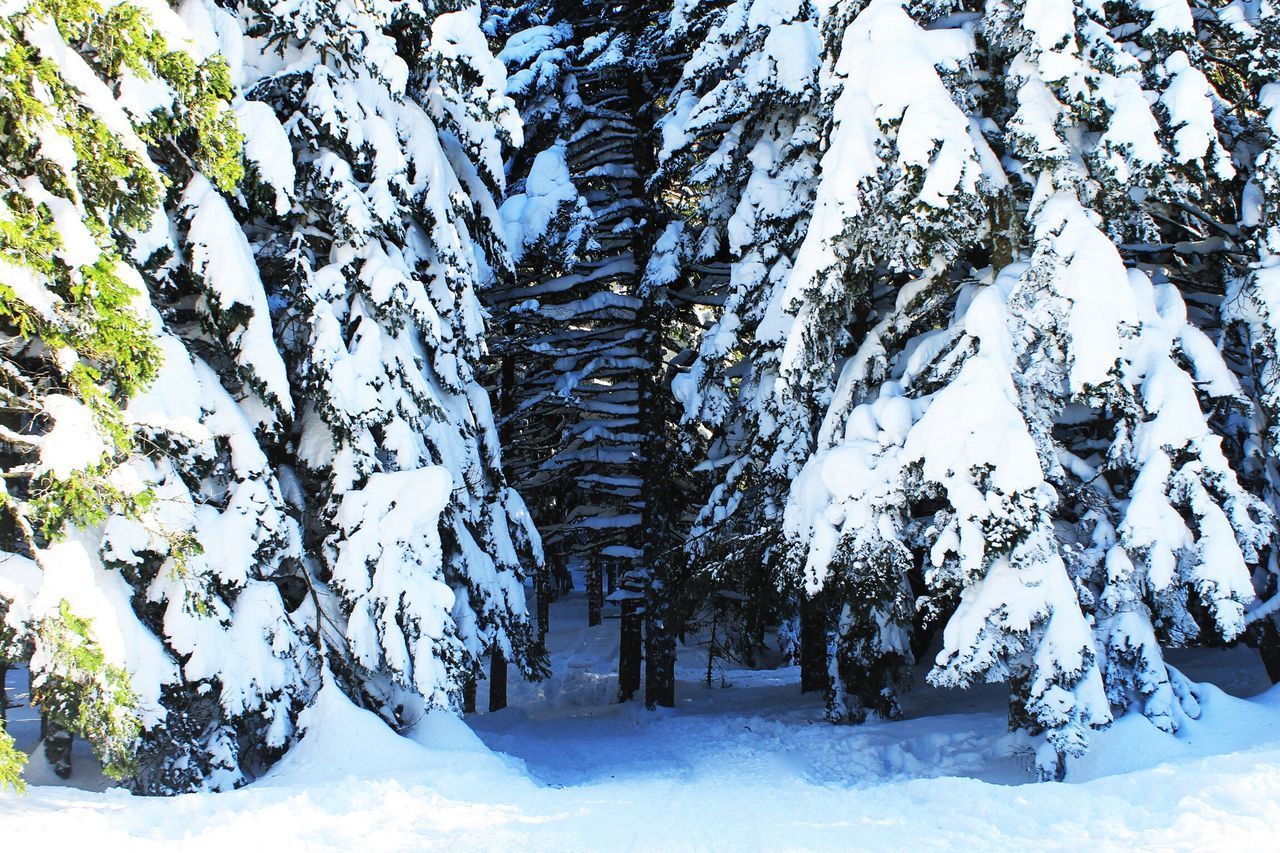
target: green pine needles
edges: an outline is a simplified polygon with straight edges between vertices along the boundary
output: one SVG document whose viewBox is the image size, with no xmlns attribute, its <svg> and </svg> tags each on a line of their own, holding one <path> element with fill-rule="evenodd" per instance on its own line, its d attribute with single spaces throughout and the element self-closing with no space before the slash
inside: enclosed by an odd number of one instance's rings
<svg viewBox="0 0 1280 853">
<path fill-rule="evenodd" d="M 0 723 L 0 789 L 7 787 L 19 792 L 25 791 L 25 783 L 21 776 L 22 770 L 27 760 L 26 755 L 15 747 L 13 739 L 4 728 L 3 723 Z"/>
<path fill-rule="evenodd" d="M 73 613 L 68 602 L 62 601 L 57 617 L 44 620 L 37 630 L 42 649 L 49 659 L 44 663 L 42 675 L 32 683 L 32 700 L 53 723 L 84 738 L 93 746 L 107 776 L 118 780 L 127 778 L 136 772 L 135 753 L 142 728 L 137 713 L 138 698 L 131 688 L 129 674 L 123 667 L 109 663 L 92 634 L 92 622 Z"/>
</svg>

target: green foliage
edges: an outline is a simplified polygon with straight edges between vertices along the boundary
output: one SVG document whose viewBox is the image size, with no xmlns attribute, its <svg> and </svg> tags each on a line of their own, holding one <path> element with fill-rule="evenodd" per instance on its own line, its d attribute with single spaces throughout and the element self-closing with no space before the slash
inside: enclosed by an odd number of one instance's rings
<svg viewBox="0 0 1280 853">
<path fill-rule="evenodd" d="M 79 101 L 54 64 L 24 43 L 21 26 L 25 20 L 47 16 L 104 80 L 118 79 L 125 74 L 164 81 L 173 92 L 173 103 L 138 129 L 140 137 L 183 171 L 200 168 L 223 190 L 231 189 L 243 176 L 240 135 L 227 101 L 234 94 L 226 62 L 216 57 L 199 63 L 183 50 L 170 50 L 141 8 L 124 2 L 105 9 L 94 0 L 40 0 L 6 20 L 0 42 L 0 166 L 12 185 L 35 176 L 48 193 L 80 205 L 84 224 L 95 237 L 100 256 L 80 269 L 69 269 L 57 254 L 64 242 L 52 211 L 16 188 L 5 194 L 0 222 L 0 255 L 34 272 L 62 301 L 57 320 L 41 317 L 19 301 L 11 288 L 0 285 L 0 319 L 9 320 L 23 338 L 40 338 L 54 351 L 67 347 L 101 368 L 116 397 L 130 397 L 154 379 L 160 358 L 146 321 L 130 309 L 137 290 L 118 274 L 122 262 L 114 234 L 148 226 L 167 189 L 145 157 Z M 51 128 L 66 137 L 76 155 L 74 174 L 64 174 L 64 167 L 42 156 L 41 136 Z M 101 394 L 85 396 L 108 424 L 119 420 L 108 413 Z"/>
<path fill-rule="evenodd" d="M 34 523 L 49 540 L 57 540 L 69 526 L 88 527 L 104 522 L 112 513 L 135 517 L 153 501 L 153 493 L 146 491 L 139 494 L 128 494 L 109 482 L 112 464 L 105 460 L 97 465 L 79 470 L 66 479 L 44 475 L 33 484 L 30 506 Z"/>
<path fill-rule="evenodd" d="M 12 42 L 14 32 L 10 27 L 8 32 L 0 32 L 0 36 L 9 36 L 0 41 L 4 48 L 0 55 L 0 155 L 6 163 L 24 161 L 38 146 L 32 131 L 32 122 L 49 118 L 49 109 L 36 95 L 37 84 L 54 96 L 61 90 L 60 79 L 52 62 L 37 59 L 35 52 L 25 45 Z"/>
<path fill-rule="evenodd" d="M 138 699 L 131 687 L 128 672 L 123 668 L 107 662 L 101 648 L 92 638 L 91 620 L 73 614 L 68 603 L 63 600 L 57 617 L 45 619 L 37 629 L 41 647 L 48 661 L 33 677 L 32 699 L 56 724 L 85 738 L 92 746 L 103 765 L 104 773 L 114 779 L 126 778 L 136 771 L 135 755 L 141 732 L 141 724 L 137 714 Z"/>
<path fill-rule="evenodd" d="M 99 371 L 82 361 L 74 366 L 68 378 L 77 395 L 94 413 L 99 426 L 121 452 L 127 452 L 133 448 L 133 434 L 124 422 L 122 413 L 118 405 L 104 389 Z M 153 347 L 148 351 L 155 356 L 154 365 L 148 368 L 152 371 L 158 370 L 159 364 L 158 351 Z"/>
<path fill-rule="evenodd" d="M 178 531 L 166 535 L 169 570 L 171 578 L 186 580 L 186 597 L 184 603 L 189 610 L 205 617 L 210 616 L 213 612 L 209 602 L 213 594 L 209 587 L 210 579 L 199 575 L 191 569 L 191 559 L 204 553 L 203 546 L 192 531 Z"/>
<path fill-rule="evenodd" d="M 129 402 L 156 381 L 162 355 L 147 287 L 183 263 L 181 247 L 167 244 L 148 260 L 137 257 L 133 236 L 160 221 L 195 173 L 201 174 L 226 193 L 243 178 L 242 140 L 231 105 L 236 93 L 230 68 L 220 56 L 197 60 L 181 45 L 170 45 L 142 6 L 109 0 L 20 0 L 0 21 L 0 335 L 10 339 L 5 362 L 6 407 L 22 414 L 8 426 L 37 435 L 50 429 L 53 396 L 71 397 L 88 407 L 104 444 L 102 456 L 75 472 L 39 473 L 39 443 L 16 442 L 21 465 L 32 474 L 0 494 L 0 505 L 21 522 L 29 545 L 36 552 L 80 527 L 93 528 L 120 517 L 136 520 L 151 538 L 143 567 L 105 564 L 106 571 L 120 571 L 135 590 L 166 572 L 188 611 L 216 619 L 229 592 L 203 568 L 197 534 L 182 523 L 170 528 L 152 511 L 156 493 L 117 484 L 118 465 L 139 454 L 172 460 L 197 500 L 203 499 L 211 461 L 185 444 L 185 435 L 130 424 L 123 413 Z M 183 685 L 161 701 L 178 719 L 182 702 L 202 704 L 198 728 L 183 732 L 161 727 L 145 734 L 129 672 L 107 658 L 77 597 L 68 595 L 57 610 L 23 626 L 20 637 L 0 637 L 32 662 L 33 702 L 59 727 L 88 740 L 111 778 L 132 778 L 137 790 L 172 791 L 158 779 L 147 745 L 190 751 L 209 739 L 208 722 L 222 713 L 215 695 Z M 125 114 L 133 127 L 123 127 L 104 111 L 89 86 L 78 86 L 70 63 L 80 61 L 118 97 L 139 84 L 160 97 L 149 114 Z M 0 786 L 20 787 L 21 756 L 0 728 Z M 47 51 L 33 33 L 52 24 L 73 54 Z M 163 312 L 190 282 L 179 271 L 154 305 Z M 132 606 L 143 623 L 158 633 L 154 608 L 139 596 Z M 179 775 L 193 786 L 202 773 L 191 751 Z"/>
<path fill-rule="evenodd" d="M 129 397 L 152 382 L 160 366 L 160 354 L 146 323 L 131 307 L 138 291 L 118 274 L 120 259 L 113 248 L 103 248 L 95 263 L 72 271 L 55 254 L 63 246 L 52 213 L 45 204 L 36 205 L 16 191 L 0 198 L 0 257 L 26 268 L 47 281 L 49 289 L 61 299 L 56 319 L 45 318 L 17 299 L 13 289 L 0 284 L 0 319 L 10 323 L 23 338 L 40 338 L 52 350 L 68 348 L 100 365 L 120 396 Z M 70 376 L 72 387 L 102 416 L 108 397 L 102 391 L 102 376 L 98 370 L 85 365 Z"/>
<path fill-rule="evenodd" d="M 17 192 L 10 192 L 0 198 L 4 206 L 0 210 L 4 215 L 0 216 L 0 256 L 11 263 L 24 267 L 39 275 L 51 278 L 59 274 L 62 268 L 54 255 L 61 245 L 57 227 L 46 205 L 37 205 L 29 198 Z M 13 299 L 5 299 L 3 305 L 7 311 L 14 305 Z"/>
<path fill-rule="evenodd" d="M 160 367 L 160 352 L 146 318 L 134 309 L 138 289 L 126 278 L 117 234 L 148 226 L 167 190 L 159 173 L 140 150 L 112 130 L 80 100 L 54 63 L 24 43 L 23 22 L 48 17 L 102 79 L 109 81 L 127 75 L 164 81 L 174 93 L 171 107 L 154 114 L 138 135 L 167 159 L 202 169 L 223 189 L 232 188 L 242 175 L 241 139 L 227 100 L 233 95 L 228 67 L 219 57 L 198 63 L 183 50 L 170 50 L 143 10 L 127 2 L 104 9 L 96 0 L 38 0 L 0 24 L 0 174 L 11 189 L 0 196 L 0 258 L 30 271 L 56 298 L 52 312 L 41 312 L 20 300 L 12 287 L 0 283 L 0 321 L 25 339 L 41 341 L 54 369 L 41 378 L 51 392 L 71 392 L 93 410 L 100 428 L 120 452 L 132 451 L 133 439 L 120 411 L 123 402 L 152 383 Z M 137 513 L 140 497 L 126 496 L 108 482 L 111 457 L 65 480 L 44 478 L 33 487 L 32 513 L 43 534 L 55 539 L 68 524 L 87 525 L 103 522 L 111 512 Z M 66 236 L 57 215 L 29 186 L 33 177 L 49 195 L 75 204 L 98 250 L 93 261 L 74 269 L 63 260 Z M 74 171 L 43 156 L 42 142 L 51 129 L 67 138 L 76 156 Z"/>
<path fill-rule="evenodd" d="M 241 155 L 243 141 L 234 114 L 227 105 L 233 94 L 229 70 L 223 58 L 215 56 L 196 65 L 186 53 L 172 52 L 166 55 L 173 65 L 168 73 L 162 68 L 161 75 L 178 90 L 179 124 L 173 136 L 186 135 L 193 139 L 193 158 L 207 178 L 220 189 L 227 191 L 234 189 L 244 177 L 244 167 Z"/>
<path fill-rule="evenodd" d="M 112 376 L 122 396 L 129 397 L 140 391 L 153 381 L 160 367 L 160 353 L 144 320 L 129 308 L 136 291 L 115 273 L 116 258 L 105 254 L 96 264 L 82 270 L 82 283 L 72 288 L 72 294 L 83 311 L 93 317 L 91 332 L 76 341 L 82 352 L 96 361 L 112 365 Z"/>
<path fill-rule="evenodd" d="M 153 146 L 168 147 L 176 143 L 219 189 L 230 190 L 242 179 L 241 138 L 233 113 L 227 106 L 233 95 L 229 70 L 221 56 L 197 63 L 187 51 L 171 50 L 141 7 L 128 3 L 115 4 L 104 10 L 95 0 L 45 0 L 36 7 L 52 17 L 67 40 L 83 42 L 94 49 L 86 57 L 102 78 L 117 79 L 126 73 L 145 79 L 159 78 L 175 93 L 171 110 L 155 116 L 139 130 L 140 137 Z"/>
<path fill-rule="evenodd" d="M 27 760 L 26 755 L 16 748 L 12 736 L 6 732 L 3 721 L 0 721 L 0 789 L 8 787 L 20 793 L 25 791 L 25 782 L 21 777 L 22 769 Z"/>
<path fill-rule="evenodd" d="M 145 227 L 162 197 L 162 188 L 157 178 L 137 152 L 132 150 L 97 118 L 77 109 L 69 118 L 67 132 L 77 156 L 77 185 L 87 210 L 101 221 L 101 225 L 90 219 L 87 224 L 96 231 L 103 232 L 107 224 L 112 229 Z"/>
</svg>

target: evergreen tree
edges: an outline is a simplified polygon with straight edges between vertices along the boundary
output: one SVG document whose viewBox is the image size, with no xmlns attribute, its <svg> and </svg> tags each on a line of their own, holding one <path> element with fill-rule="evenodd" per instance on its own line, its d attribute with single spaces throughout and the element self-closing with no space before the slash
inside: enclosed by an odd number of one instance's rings
<svg viewBox="0 0 1280 853">
<path fill-rule="evenodd" d="M 503 19 L 523 28 L 510 34 L 503 54 L 529 130 L 527 150 L 511 164 L 512 196 L 502 208 L 519 260 L 516 287 L 490 294 L 501 314 L 508 356 L 515 363 L 512 438 L 513 466 L 539 495 L 534 512 L 555 551 L 597 575 L 590 583 L 593 594 L 605 585 L 599 576 L 608 562 L 615 582 L 634 569 L 646 590 L 649 704 L 671 704 L 674 684 L 674 634 L 679 615 L 666 612 L 683 499 L 691 485 L 678 475 L 676 427 L 667 371 L 683 321 L 669 293 L 681 280 L 683 237 L 649 187 L 656 170 L 655 99 L 671 85 L 665 76 L 678 65 L 660 56 L 660 4 L 591 3 L 526 4 Z"/>
<path fill-rule="evenodd" d="M 830 142 L 822 160 L 822 178 L 809 227 L 783 298 L 794 306 L 781 358 L 781 398 L 797 398 L 808 389 L 824 389 L 832 404 L 817 436 L 819 449 L 841 434 L 862 439 L 872 451 L 910 424 L 907 401 L 887 399 L 845 424 L 844 400 L 864 398 L 867 389 L 887 379 L 886 362 L 917 323 L 925 323 L 954 286 L 949 273 L 964 245 L 980 228 L 984 191 L 1001 181 L 986 143 L 972 132 L 969 119 L 953 94 L 968 76 L 970 43 L 955 29 L 926 30 L 899 5 L 868 6 L 850 22 L 838 8 L 823 23 L 829 52 L 823 82 L 839 93 L 831 109 Z M 906 575 L 914 562 L 904 542 L 903 494 L 866 476 L 867 492 L 859 495 L 860 477 L 847 471 L 828 482 L 857 501 L 843 515 L 815 516 L 813 464 L 797 480 L 786 516 L 787 532 L 809 540 L 799 568 L 807 595 L 830 588 L 828 623 L 832 632 L 828 713 L 835 719 L 861 720 L 869 709 L 888 717 L 898 714 L 894 692 L 912 660 L 911 589 Z M 868 468 L 884 476 L 909 460 L 872 458 Z M 837 388 L 831 368 L 850 354 Z M 874 71 L 891 63 L 900 70 L 890 77 Z M 973 411 L 999 418 L 1001 413 L 978 404 Z M 1000 464 L 1001 453 L 969 464 Z M 863 337 L 853 353 L 851 336 L 861 330 Z"/>
<path fill-rule="evenodd" d="M 281 391 L 285 379 L 265 324 L 265 300 L 251 263 L 244 238 L 222 197 L 241 177 L 241 141 L 229 101 L 234 96 L 226 62 L 191 45 L 185 23 L 164 6 L 27 3 L 11 11 L 3 25 L 3 258 L 5 508 L 11 523 L 4 546 L 4 653 L 27 656 L 34 700 L 51 726 L 88 738 L 109 773 L 141 792 L 157 793 L 241 784 L 287 745 L 304 691 L 309 652 L 290 622 L 273 578 L 298 548 L 298 537 L 254 431 L 249 396 Z M 241 303 L 223 329 L 229 340 L 204 335 L 186 316 L 231 312 L 234 299 Z M 224 381 L 210 363 L 232 364 Z M 241 389 L 252 376 L 259 391 Z"/>
<path fill-rule="evenodd" d="M 599 18 L 599 11 L 564 7 L 544 9 L 537 25 L 512 35 L 502 55 L 512 66 L 512 88 L 529 128 L 529 145 L 512 167 L 513 195 L 502 208 L 520 264 L 516 288 L 492 293 L 511 331 L 510 347 L 519 366 L 516 441 L 514 466 L 540 491 L 537 511 L 548 539 L 565 558 L 582 559 L 611 547 L 610 556 L 632 556 L 640 517 L 638 378 L 644 367 L 638 348 L 636 274 L 631 235 L 644 219 L 643 176 L 635 174 L 636 144 L 628 115 L 641 105 L 616 87 L 630 69 L 630 57 L 612 42 L 614 21 Z"/>
<path fill-rule="evenodd" d="M 1065 756 L 1083 750 L 1088 730 L 1135 703 L 1166 729 L 1196 706 L 1179 677 L 1162 663 L 1158 644 L 1229 641 L 1243 630 L 1249 573 L 1270 540 L 1271 513 L 1244 486 L 1223 446 L 1224 431 L 1247 403 L 1219 353 L 1180 293 L 1199 294 L 1181 278 L 1185 257 L 1135 252 L 1185 225 L 1232 173 L 1214 124 L 1214 101 L 1190 28 L 1192 16 L 1130 8 L 1102 11 L 1062 1 L 1053 9 L 991 3 L 975 28 L 950 5 L 837 3 L 822 12 L 825 151 L 812 215 L 780 299 L 783 344 L 771 393 L 789 411 L 825 410 L 813 452 L 791 489 L 783 524 L 806 591 L 833 592 L 831 713 L 837 719 L 895 713 L 894 689 L 910 664 L 912 627 L 944 618 L 949 628 L 930 680 L 963 686 L 978 677 L 1010 681 L 1012 724 L 1047 736 L 1036 760 L 1042 774 L 1061 775 Z M 1223 292 L 1221 269 L 1201 264 L 1191 270 L 1199 290 Z M 779 300 L 757 287 L 756 301 Z M 809 441 L 801 414 L 798 444 Z"/>
<path fill-rule="evenodd" d="M 569 562 L 587 563 L 592 555 L 617 544 L 634 518 L 635 478 L 628 468 L 636 435 L 633 423 L 627 427 L 631 391 L 623 380 L 630 368 L 627 331 L 634 318 L 633 307 L 610 290 L 619 264 L 594 260 L 601 250 L 595 236 L 596 216 L 585 195 L 593 191 L 577 154 L 590 144 L 590 138 L 574 139 L 574 132 L 585 119 L 575 68 L 575 28 L 551 3 L 533 3 L 507 10 L 505 18 L 488 22 L 505 45 L 498 56 L 508 67 L 508 91 L 518 105 L 525 129 L 525 144 L 507 163 L 510 194 L 500 209 L 516 271 L 515 281 L 498 283 L 486 293 L 503 333 L 495 349 L 511 375 L 495 377 L 494 388 L 511 399 L 511 412 L 504 417 L 507 468 L 525 487 L 548 552 L 548 576 L 540 579 L 540 632 L 544 632 L 549 596 L 567 586 Z"/>
<path fill-rule="evenodd" d="M 713 437 L 702 466 L 712 471 L 713 488 L 689 536 L 689 551 L 698 568 L 693 577 L 713 596 L 726 582 L 751 595 L 741 627 L 749 634 L 735 640 L 748 649 L 757 643 L 765 621 L 785 605 L 778 592 L 794 593 L 796 584 L 783 567 L 780 550 L 782 505 L 810 431 L 803 421 L 804 410 L 773 394 L 781 351 L 782 292 L 812 207 L 820 129 L 819 83 L 820 43 L 816 10 L 811 2 L 679 3 L 667 39 L 697 44 L 669 100 L 673 107 L 662 122 L 661 176 L 665 186 L 694 189 L 697 207 L 690 214 L 690 263 L 706 327 L 691 365 L 674 382 L 673 391 L 683 406 L 685 420 L 708 430 Z"/>
<path fill-rule="evenodd" d="M 520 498 L 505 482 L 491 405 L 476 375 L 484 352 L 484 316 L 476 292 L 511 269 L 495 202 L 504 189 L 502 146 L 521 144 L 520 121 L 504 91 L 506 73 L 490 52 L 475 9 L 463 4 L 250 4 L 243 11 L 256 63 L 245 91 L 273 109 L 289 148 L 274 155 L 296 163 L 293 183 L 259 195 L 292 202 L 260 213 L 256 251 L 282 307 L 277 322 L 295 384 L 297 423 L 293 440 L 309 541 L 321 557 L 314 569 L 321 634 L 347 690 L 398 726 L 411 724 L 424 706 L 453 707 L 489 649 L 533 676 L 542 666 L 525 613 L 523 578 L 541 559 L 538 536 Z"/>
<path fill-rule="evenodd" d="M 1233 121 L 1234 159 L 1246 178 L 1236 218 L 1239 223 L 1231 221 L 1231 206 L 1204 225 L 1213 228 L 1212 237 L 1242 237 L 1243 259 L 1229 265 L 1230 282 L 1226 298 L 1221 301 L 1223 319 L 1242 345 L 1235 367 L 1254 406 L 1255 417 L 1243 445 L 1261 493 L 1274 512 L 1280 510 L 1280 483 L 1276 460 L 1280 453 L 1280 360 L 1277 335 L 1280 283 L 1280 91 L 1275 84 L 1280 67 L 1275 45 L 1280 44 L 1280 12 L 1273 3 L 1231 4 L 1211 15 L 1201 15 L 1198 37 L 1206 43 L 1205 55 L 1221 66 L 1215 76 L 1224 88 L 1223 98 L 1236 106 L 1234 115 L 1223 116 L 1220 121 Z M 1280 680 L 1280 565 L 1274 543 L 1255 573 L 1255 584 L 1262 602 L 1247 616 L 1262 647 L 1264 663 L 1273 682 Z"/>
</svg>

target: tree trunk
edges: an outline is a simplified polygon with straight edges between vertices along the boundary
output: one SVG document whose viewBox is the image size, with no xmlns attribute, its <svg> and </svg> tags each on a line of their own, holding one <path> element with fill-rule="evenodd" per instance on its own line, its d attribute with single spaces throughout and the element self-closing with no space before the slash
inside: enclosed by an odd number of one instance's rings
<svg viewBox="0 0 1280 853">
<path fill-rule="evenodd" d="M 588 626 L 599 626 L 602 620 L 603 598 L 602 565 L 599 557 L 592 557 L 588 570 L 587 578 Z"/>
<path fill-rule="evenodd" d="M 507 707 L 507 661 L 501 649 L 495 645 L 491 652 L 489 711 L 493 712 L 501 710 Z"/>
<path fill-rule="evenodd" d="M 71 732 L 57 725 L 46 715 L 41 716 L 41 734 L 45 756 L 56 776 L 61 779 L 68 779 L 72 772 L 72 748 L 73 738 Z"/>
<path fill-rule="evenodd" d="M 827 630 L 825 609 L 820 597 L 813 597 L 804 595 L 800 605 L 800 642 L 801 692 L 827 691 L 829 678 L 827 667 Z"/>
<path fill-rule="evenodd" d="M 645 704 L 649 707 L 673 707 L 675 703 L 674 675 L 676 648 L 670 579 L 672 549 L 680 546 L 673 540 L 671 504 L 674 500 L 667 430 L 668 396 L 661 380 L 666 328 L 666 309 L 661 298 L 650 289 L 641 291 L 644 303 L 638 314 L 644 337 L 640 348 L 647 366 L 640 382 L 639 408 L 643 463 L 643 538 L 641 559 L 645 575 Z"/>
<path fill-rule="evenodd" d="M 499 402 L 499 439 L 502 446 L 510 446 L 514 425 L 512 419 L 516 409 L 516 364 L 514 358 L 509 352 L 502 357 Z M 491 651 L 489 710 L 493 712 L 507 708 L 507 661 L 496 640 Z M 514 323 L 509 321 L 504 330 L 508 340 L 514 336 Z M 513 651 L 520 660 L 520 650 L 513 645 L 518 634 L 511 636 Z M 535 568 L 535 579 L 545 571 L 545 555 L 544 566 L 540 569 Z M 527 619 L 527 610 L 522 615 Z M 528 660 L 527 649 L 524 659 Z"/>
<path fill-rule="evenodd" d="M 714 662 L 717 655 L 717 635 L 721 612 L 720 607 L 716 603 L 713 607 L 710 634 L 707 649 L 707 663 L 705 673 L 705 684 L 709 689 L 713 684 Z"/>
<path fill-rule="evenodd" d="M 473 713 L 476 711 L 477 675 L 473 673 L 463 686 L 463 695 L 462 700 L 464 713 Z"/>
<path fill-rule="evenodd" d="M 675 682 L 674 673 L 676 653 L 676 638 L 671 629 L 669 592 L 665 582 L 666 571 L 655 571 L 655 576 L 649 583 L 646 600 L 645 673 L 645 702 L 648 707 L 675 707 Z"/>
<path fill-rule="evenodd" d="M 765 648 L 764 637 L 769 620 L 770 591 L 767 587 L 772 586 L 765 580 L 763 570 L 754 573 L 745 592 L 748 596 L 741 609 L 746 641 L 743 651 L 744 663 L 748 668 L 754 669 L 758 664 L 758 653 Z"/>
<path fill-rule="evenodd" d="M 0 659 L 0 722 L 7 723 L 7 673 L 9 669 L 9 665 Z"/>
<path fill-rule="evenodd" d="M 545 563 L 535 576 L 535 587 L 538 635 L 540 644 L 545 648 L 546 637 L 549 630 L 549 616 L 552 581 L 550 576 L 551 570 L 550 563 Z"/>
<path fill-rule="evenodd" d="M 562 560 L 556 563 L 554 576 L 556 583 L 556 591 L 555 598 L 558 598 L 569 593 L 574 589 L 572 576 L 567 564 L 567 560 Z"/>
<path fill-rule="evenodd" d="M 1272 618 L 1262 620 L 1260 632 L 1259 650 L 1265 670 L 1272 683 L 1280 683 L 1280 629 Z"/>
<path fill-rule="evenodd" d="M 640 603 L 639 599 L 625 599 L 621 603 L 619 670 L 619 702 L 625 702 L 631 699 L 640 688 L 641 674 L 642 641 L 641 616 L 638 611 Z"/>
</svg>

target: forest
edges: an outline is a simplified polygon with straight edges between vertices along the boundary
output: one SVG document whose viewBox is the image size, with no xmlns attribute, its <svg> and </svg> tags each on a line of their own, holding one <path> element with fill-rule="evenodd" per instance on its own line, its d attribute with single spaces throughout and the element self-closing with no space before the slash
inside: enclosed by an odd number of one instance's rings
<svg viewBox="0 0 1280 853">
<path fill-rule="evenodd" d="M 106 779 L 137 795 L 233 791 L 342 738 L 307 734 L 323 707 L 361 714 L 359 731 L 419 750 L 423 720 L 488 718 L 564 671 L 553 637 L 588 629 L 608 647 L 591 663 L 610 678 L 598 700 L 661 726 L 698 689 L 794 671 L 769 708 L 810 701 L 814 750 L 912 713 L 911 696 L 959 696 L 992 684 L 1028 781 L 1063 781 L 1120 742 L 1106 730 L 1141 724 L 1173 737 L 1226 701 L 1203 685 L 1247 666 L 1280 680 L 1280 5 L 1252 0 L 0 0 L 0 788 L 22 789 L 28 755 L 3 717 L 20 674 L 45 763 L 68 776 L 73 741 L 87 745 Z"/>
</svg>

